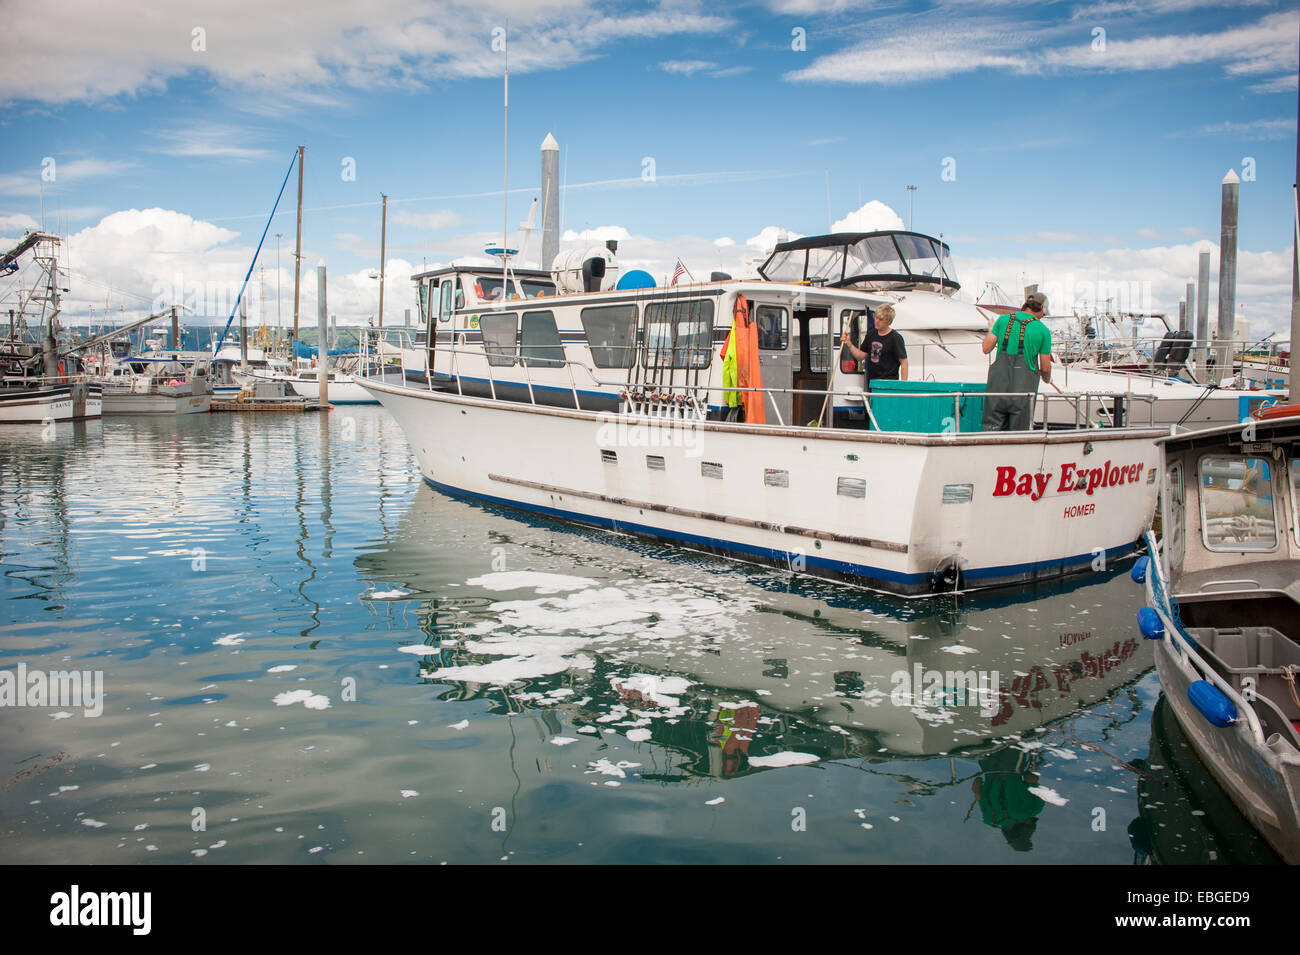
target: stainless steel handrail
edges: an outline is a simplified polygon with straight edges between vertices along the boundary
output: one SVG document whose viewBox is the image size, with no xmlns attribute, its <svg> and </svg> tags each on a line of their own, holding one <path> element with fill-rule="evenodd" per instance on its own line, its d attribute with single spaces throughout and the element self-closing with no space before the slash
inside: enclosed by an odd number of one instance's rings
<svg viewBox="0 0 1300 955">
<path fill-rule="evenodd" d="M 961 399 L 1000 397 L 1028 398 L 1032 403 L 1043 402 L 1041 428 L 1036 414 L 1029 430 L 1050 430 L 1052 403 L 1064 401 L 1075 409 L 1075 427 L 1090 430 L 1092 403 L 1095 399 L 1101 411 L 1109 415 L 1104 400 L 1142 403 L 1147 409 L 1147 426 L 1153 426 L 1155 396 L 1120 392 L 1080 392 L 1074 393 L 937 391 L 884 393 L 859 390 L 727 387 L 711 384 L 638 383 L 604 379 L 586 362 L 565 358 L 546 358 L 546 367 L 567 366 L 574 407 L 581 409 L 573 368 L 582 368 L 595 386 L 619 390 L 607 396 L 626 402 L 630 397 L 641 406 L 649 396 L 651 406 L 670 407 L 674 393 L 679 392 L 690 402 L 699 418 L 700 396 L 718 392 L 725 396 L 729 392 L 751 392 L 769 396 L 789 394 L 825 397 L 844 397 L 862 402 L 873 425 L 879 430 L 879 424 L 870 407 L 870 398 L 903 399 L 951 397 L 954 403 L 954 433 L 960 433 Z M 442 346 L 436 351 L 453 353 L 451 376 L 456 379 L 458 395 L 464 394 L 460 371 L 459 355 L 463 352 L 470 357 L 487 358 L 484 350 Z M 532 362 L 517 358 L 516 362 L 524 367 L 530 405 L 537 403 L 531 373 Z M 495 401 L 497 396 L 492 362 L 486 361 L 490 393 Z M 432 389 L 433 369 L 426 367 L 426 384 Z M 383 367 L 370 362 L 364 362 L 368 378 L 370 369 Z M 1084 401 L 1083 424 L 1080 423 L 1079 403 Z M 785 423 L 778 409 L 777 417 L 783 427 Z"/>
</svg>

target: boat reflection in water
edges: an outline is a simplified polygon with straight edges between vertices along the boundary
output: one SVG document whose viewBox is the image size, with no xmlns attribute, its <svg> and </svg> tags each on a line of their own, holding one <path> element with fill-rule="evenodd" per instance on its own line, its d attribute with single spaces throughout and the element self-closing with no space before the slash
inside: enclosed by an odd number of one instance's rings
<svg viewBox="0 0 1300 955">
<path fill-rule="evenodd" d="M 511 516 L 492 523 L 487 540 L 474 547 L 466 518 L 434 520 L 436 511 L 489 511 L 421 489 L 404 522 L 381 547 L 356 559 L 362 578 L 373 581 L 374 611 L 399 632 L 417 618 L 424 643 L 405 647 L 419 680 L 441 688 L 439 699 L 486 701 L 495 715 L 538 714 L 555 737 L 647 742 L 669 754 L 637 772 L 642 779 L 669 782 L 738 777 L 784 766 L 832 760 L 903 782 L 910 799 L 944 792 L 967 816 L 1000 830 L 1012 848 L 1029 850 L 1038 815 L 1056 794 L 1039 784 L 1038 768 L 1077 759 L 1075 731 L 1104 746 L 1109 733 L 1146 716 L 1135 683 L 1153 665 L 1150 647 L 1130 630 L 1128 608 L 1110 614 L 1116 567 L 1088 578 L 976 601 L 946 597 L 920 603 L 755 569 L 740 575 L 732 564 L 633 539 L 614 547 L 599 534 Z M 504 570 L 500 565 L 567 569 L 564 573 Z M 458 572 L 463 586 L 445 589 Z"/>
<path fill-rule="evenodd" d="M 1159 699 L 1152 718 L 1150 758 L 1135 761 L 1134 766 L 1141 772 L 1138 783 L 1138 813 L 1128 830 L 1138 864 L 1185 865 L 1220 864 L 1279 864 L 1283 862 L 1241 813 L 1203 765 L 1189 743 L 1166 698 Z"/>
</svg>

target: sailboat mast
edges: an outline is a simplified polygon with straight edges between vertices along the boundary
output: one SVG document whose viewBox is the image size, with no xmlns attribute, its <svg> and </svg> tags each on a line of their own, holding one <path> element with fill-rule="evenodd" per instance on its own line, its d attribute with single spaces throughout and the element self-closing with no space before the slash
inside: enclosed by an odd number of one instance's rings
<svg viewBox="0 0 1300 955">
<path fill-rule="evenodd" d="M 300 281 L 301 259 L 303 192 L 303 166 L 305 146 L 299 145 L 298 150 L 298 190 L 297 213 L 297 228 L 295 252 L 295 273 L 294 296 L 293 325 L 293 338 L 297 339 L 299 330 Z"/>
<path fill-rule="evenodd" d="M 384 292 L 386 257 L 386 217 L 387 195 L 381 194 L 382 203 L 381 222 L 381 259 L 379 297 L 378 326 L 382 330 L 384 313 Z"/>
</svg>

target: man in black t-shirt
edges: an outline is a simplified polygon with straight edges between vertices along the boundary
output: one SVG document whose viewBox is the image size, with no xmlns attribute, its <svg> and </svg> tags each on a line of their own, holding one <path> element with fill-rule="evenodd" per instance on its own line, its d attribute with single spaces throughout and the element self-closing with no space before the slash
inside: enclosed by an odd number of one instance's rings
<svg viewBox="0 0 1300 955">
<path fill-rule="evenodd" d="M 882 304 L 875 309 L 873 327 L 868 330 L 859 347 L 855 347 L 850 341 L 848 328 L 844 328 L 841 341 L 858 361 L 867 360 L 866 379 L 885 379 L 908 380 L 908 362 L 906 348 L 901 335 L 893 331 L 894 309 L 890 304 Z"/>
</svg>

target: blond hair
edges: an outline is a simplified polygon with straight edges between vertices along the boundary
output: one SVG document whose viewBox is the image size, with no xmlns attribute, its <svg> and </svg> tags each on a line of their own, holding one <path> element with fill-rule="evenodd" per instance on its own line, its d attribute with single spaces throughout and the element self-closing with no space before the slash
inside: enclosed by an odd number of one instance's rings
<svg viewBox="0 0 1300 955">
<path fill-rule="evenodd" d="M 895 317 L 895 311 L 892 305 L 888 304 L 883 304 L 874 309 L 874 317 L 882 319 L 891 324 Z"/>
</svg>

